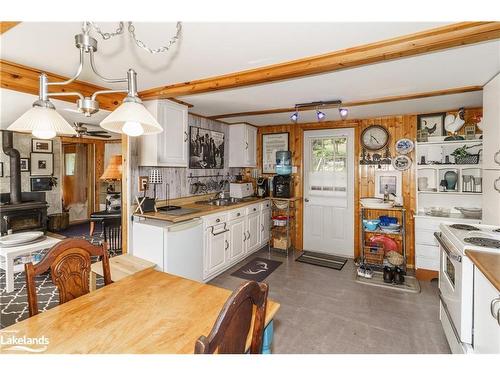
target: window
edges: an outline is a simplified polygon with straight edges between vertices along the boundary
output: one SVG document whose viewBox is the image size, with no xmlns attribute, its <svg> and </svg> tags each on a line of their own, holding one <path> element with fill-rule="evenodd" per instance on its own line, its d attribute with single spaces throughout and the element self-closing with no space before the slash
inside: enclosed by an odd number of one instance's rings
<svg viewBox="0 0 500 375">
<path fill-rule="evenodd" d="M 322 137 L 311 139 L 311 165 L 309 173 L 310 189 L 310 194 L 317 195 L 346 196 L 347 192 L 347 137 Z"/>
<path fill-rule="evenodd" d="M 74 153 L 66 153 L 65 156 L 65 175 L 68 176 L 73 176 L 75 173 L 75 166 L 76 154 Z"/>
</svg>

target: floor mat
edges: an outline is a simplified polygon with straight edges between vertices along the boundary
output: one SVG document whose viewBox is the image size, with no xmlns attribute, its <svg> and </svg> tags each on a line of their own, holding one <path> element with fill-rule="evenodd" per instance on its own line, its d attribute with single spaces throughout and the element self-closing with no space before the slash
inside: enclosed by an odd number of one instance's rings
<svg viewBox="0 0 500 375">
<path fill-rule="evenodd" d="M 411 276 L 405 275 L 405 280 L 403 284 L 399 285 L 398 284 L 386 283 L 383 280 L 383 272 L 375 271 L 372 279 L 368 279 L 358 275 L 356 275 L 356 282 L 363 284 L 384 288 L 396 290 L 413 293 L 421 293 L 420 285 L 418 281 L 415 277 Z"/>
<path fill-rule="evenodd" d="M 277 268 L 283 263 L 279 261 L 270 260 L 263 258 L 254 258 L 236 271 L 230 275 L 245 279 L 260 282 L 266 278 Z"/>
<path fill-rule="evenodd" d="M 347 261 L 348 259 L 343 257 L 322 253 L 313 252 L 309 251 L 304 251 L 296 260 L 296 261 L 324 267 L 331 268 L 337 270 L 341 270 Z"/>
</svg>

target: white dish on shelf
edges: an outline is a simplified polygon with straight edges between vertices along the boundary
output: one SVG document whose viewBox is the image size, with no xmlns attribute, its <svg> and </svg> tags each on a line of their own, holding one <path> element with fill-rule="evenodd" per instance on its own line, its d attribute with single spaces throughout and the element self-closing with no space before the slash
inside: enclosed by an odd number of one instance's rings
<svg viewBox="0 0 500 375">
<path fill-rule="evenodd" d="M 364 198 L 360 198 L 361 205 L 362 204 L 375 204 L 383 202 L 383 200 L 382 198 L 372 197 L 366 197 Z"/>
<path fill-rule="evenodd" d="M 44 233 L 40 231 L 33 231 L 31 232 L 26 232 L 16 233 L 0 237 L 0 245 L 2 246 L 9 247 L 28 243 L 33 242 L 39 239 L 44 236 Z"/>
</svg>

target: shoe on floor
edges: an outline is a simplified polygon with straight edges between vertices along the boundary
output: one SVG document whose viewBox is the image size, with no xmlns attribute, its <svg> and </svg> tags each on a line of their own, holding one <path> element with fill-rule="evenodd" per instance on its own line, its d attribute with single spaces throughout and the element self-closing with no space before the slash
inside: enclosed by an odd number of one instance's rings
<svg viewBox="0 0 500 375">
<path fill-rule="evenodd" d="M 398 267 L 396 267 L 394 271 L 394 282 L 399 285 L 403 284 L 405 279 L 403 273 L 404 273 L 402 269 Z"/>
<path fill-rule="evenodd" d="M 383 272 L 383 281 L 386 283 L 392 283 L 394 279 L 394 271 L 391 267 L 385 266 Z"/>
</svg>

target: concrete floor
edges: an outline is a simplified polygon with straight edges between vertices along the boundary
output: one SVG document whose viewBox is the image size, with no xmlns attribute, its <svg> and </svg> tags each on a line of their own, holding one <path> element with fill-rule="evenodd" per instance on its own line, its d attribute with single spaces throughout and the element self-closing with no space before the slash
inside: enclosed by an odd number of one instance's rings
<svg viewBox="0 0 500 375">
<path fill-rule="evenodd" d="M 421 282 L 421 294 L 406 293 L 360 284 L 354 281 L 355 264 L 350 260 L 341 271 L 302 263 L 294 261 L 292 255 L 288 257 L 273 251 L 269 257 L 284 262 L 265 280 L 270 286 L 269 297 L 282 305 L 274 320 L 275 328 L 272 350 L 276 354 L 298 353 L 451 353 L 439 320 L 439 303 L 437 282 Z M 245 281 L 229 275 L 255 256 L 269 258 L 267 249 L 263 249 L 253 255 L 211 281 L 213 285 L 234 289 Z"/>
</svg>

